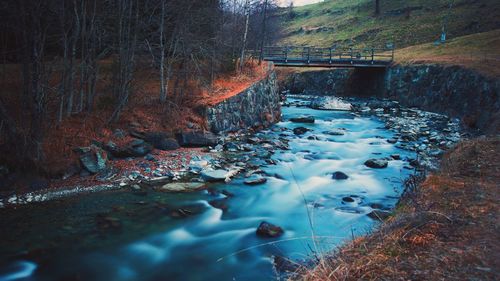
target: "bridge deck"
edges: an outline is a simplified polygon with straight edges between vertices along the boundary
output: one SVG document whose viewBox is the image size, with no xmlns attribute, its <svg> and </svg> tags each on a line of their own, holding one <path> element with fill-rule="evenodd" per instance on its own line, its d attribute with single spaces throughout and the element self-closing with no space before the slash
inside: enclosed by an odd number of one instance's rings
<svg viewBox="0 0 500 281">
<path fill-rule="evenodd" d="M 355 49 L 339 50 L 332 48 L 294 47 L 286 46 L 288 47 L 266 47 L 260 55 L 263 60 L 273 62 L 276 66 L 301 67 L 367 67 L 374 68 L 387 67 L 393 62 L 394 54 L 394 49 L 377 49 L 373 48 L 367 49 Z"/>
</svg>

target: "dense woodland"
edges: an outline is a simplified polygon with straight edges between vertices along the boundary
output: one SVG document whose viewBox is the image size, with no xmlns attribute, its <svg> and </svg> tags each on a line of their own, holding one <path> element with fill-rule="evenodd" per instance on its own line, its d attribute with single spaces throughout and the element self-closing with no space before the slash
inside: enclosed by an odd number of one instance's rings
<svg viewBox="0 0 500 281">
<path fill-rule="evenodd" d="M 159 104 L 167 110 L 180 100 L 172 97 L 189 96 L 202 88 L 209 89 L 215 79 L 221 75 L 241 70 L 243 60 L 248 54 L 247 50 L 258 50 L 278 37 L 275 0 L 36 0 L 1 1 L 0 8 L 0 59 L 1 63 L 0 128 L 1 162 L 6 162 L 21 169 L 38 169 L 44 165 L 45 157 L 44 143 L 48 132 L 59 129 L 68 118 L 84 119 L 96 114 L 105 114 L 100 118 L 108 125 L 119 121 L 124 109 L 130 106 L 130 101 L 134 95 L 141 95 L 142 79 L 145 75 L 156 83 L 156 93 L 148 97 L 150 104 Z M 99 111 L 102 107 L 110 110 Z"/>
</svg>

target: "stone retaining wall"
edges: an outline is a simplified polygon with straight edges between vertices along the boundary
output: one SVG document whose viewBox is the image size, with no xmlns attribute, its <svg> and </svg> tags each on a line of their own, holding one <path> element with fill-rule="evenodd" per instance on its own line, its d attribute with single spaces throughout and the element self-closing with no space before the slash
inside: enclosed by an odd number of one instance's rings
<svg viewBox="0 0 500 281">
<path fill-rule="evenodd" d="M 262 126 L 266 127 L 279 121 L 281 116 L 280 97 L 276 74 L 273 70 L 263 79 L 257 82 L 242 92 L 234 96 L 206 109 L 206 117 L 210 130 L 216 133 L 221 132 L 234 131 L 251 127 L 258 127 Z"/>
<path fill-rule="evenodd" d="M 293 74 L 287 77 L 282 83 L 283 89 L 289 90 L 294 94 L 306 94 L 367 97 L 380 97 L 398 101 L 403 105 L 409 107 L 416 107 L 426 110 L 445 114 L 452 117 L 461 119 L 464 125 L 469 128 L 478 130 L 483 133 L 496 134 L 500 133 L 500 78 L 487 77 L 475 71 L 456 66 L 428 65 L 396 65 L 385 70 L 361 69 L 339 69 L 324 71 L 311 71 Z"/>
</svg>

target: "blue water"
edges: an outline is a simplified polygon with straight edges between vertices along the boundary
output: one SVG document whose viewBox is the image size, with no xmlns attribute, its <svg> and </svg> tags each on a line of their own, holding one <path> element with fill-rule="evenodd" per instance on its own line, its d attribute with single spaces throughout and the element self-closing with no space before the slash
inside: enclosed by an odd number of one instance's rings
<svg viewBox="0 0 500 281">
<path fill-rule="evenodd" d="M 214 184 L 213 189 L 229 191 L 235 195 L 227 200 L 228 209 L 224 211 L 211 207 L 207 201 L 226 197 L 221 194 L 214 196 L 205 191 L 188 194 L 150 193 L 145 198 L 138 198 L 128 192 L 110 192 L 88 195 L 17 210 L 25 223 L 20 229 L 14 228 L 8 235 L 24 234 L 3 241 L 1 246 L 9 247 L 9 256 L 3 255 L 4 266 L 0 272 L 0 280 L 196 280 L 275 280 L 271 256 L 278 255 L 294 260 L 302 260 L 325 254 L 352 237 L 371 231 L 378 224 L 366 215 L 373 210 L 370 205 L 376 203 L 388 208 L 394 207 L 402 191 L 402 181 L 411 171 L 404 169 L 405 161 L 390 161 L 387 169 L 370 169 L 363 164 L 367 159 L 387 157 L 393 154 L 400 154 L 402 158 L 415 156 L 384 141 L 393 137 L 393 133 L 385 129 L 381 121 L 368 117 L 357 117 L 350 112 L 340 111 L 321 111 L 303 107 L 283 107 L 283 120 L 271 130 L 259 133 L 261 137 L 275 139 L 281 137 L 289 140 L 290 150 L 277 150 L 272 157 L 278 165 L 266 165 L 261 168 L 266 172 L 268 181 L 264 185 L 248 186 L 243 184 L 243 176 L 238 177 L 228 184 Z M 172 204 L 199 204 L 203 210 L 201 214 L 181 219 L 174 219 L 158 214 L 152 202 Z M 95 234 L 93 219 L 97 212 L 111 212 L 111 205 L 124 224 L 118 233 Z M 284 236 L 274 239 L 266 239 L 255 236 L 256 228 L 263 220 L 281 226 L 285 231 Z M 289 117 L 312 115 L 317 119 L 314 124 L 289 123 Z M 15 250 L 29 250 L 33 248 L 46 249 L 22 258 L 10 258 Z M 331 173 L 341 170 L 350 177 L 346 180 L 332 180 Z M 289 130 L 301 126 L 312 130 L 301 136 L 296 136 Z M 341 128 L 345 129 L 345 136 L 332 136 L 322 132 Z M 145 207 L 134 204 L 137 200 L 145 201 Z M 351 197 L 355 202 L 343 202 L 343 197 Z"/>
</svg>

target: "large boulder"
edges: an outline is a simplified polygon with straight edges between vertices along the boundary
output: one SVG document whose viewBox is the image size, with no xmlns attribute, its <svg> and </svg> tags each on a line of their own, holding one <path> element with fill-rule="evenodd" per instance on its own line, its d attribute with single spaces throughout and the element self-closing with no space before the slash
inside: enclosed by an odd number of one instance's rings
<svg viewBox="0 0 500 281">
<path fill-rule="evenodd" d="M 220 169 L 218 170 L 203 170 L 201 173 L 202 178 L 207 182 L 223 182 L 230 178 L 232 174 L 230 171 Z"/>
<path fill-rule="evenodd" d="M 217 137 L 213 133 L 207 132 L 184 132 L 176 135 L 177 140 L 179 144 L 183 147 L 200 147 L 213 146 L 217 145 Z"/>
<path fill-rule="evenodd" d="M 141 157 L 145 156 L 151 152 L 153 148 L 150 144 L 141 139 L 137 139 L 130 142 L 124 146 L 119 146 L 112 142 L 108 142 L 104 147 L 112 156 L 117 158 L 136 157 Z"/>
<path fill-rule="evenodd" d="M 121 147 L 115 144 L 114 142 L 110 141 L 105 145 L 104 144 L 104 149 L 110 153 L 113 157 L 120 158 L 130 157 L 132 156 L 128 150 L 127 151 L 126 147 Z"/>
<path fill-rule="evenodd" d="M 133 141 L 132 141 L 127 145 L 127 149 L 133 157 L 142 157 L 150 153 L 153 149 L 153 147 L 148 143 L 147 143 L 143 140 L 138 139 Z"/>
<path fill-rule="evenodd" d="M 171 137 L 166 133 L 162 132 L 151 132 L 145 134 L 144 139 L 147 142 L 157 149 L 166 151 L 173 150 L 180 148 L 179 144 L 176 139 L 175 139 Z"/>
<path fill-rule="evenodd" d="M 368 167 L 377 169 L 386 168 L 388 165 L 388 161 L 384 159 L 368 159 L 364 164 Z"/>
<path fill-rule="evenodd" d="M 80 148 L 80 161 L 82 165 L 86 170 L 92 174 L 96 174 L 103 171 L 107 168 L 107 153 L 102 149 L 96 146 L 92 145 L 92 147 Z"/>
<path fill-rule="evenodd" d="M 275 238 L 280 236 L 283 235 L 284 231 L 281 227 L 272 224 L 264 221 L 259 226 L 256 231 L 256 234 L 261 237 L 270 238 Z"/>
</svg>

